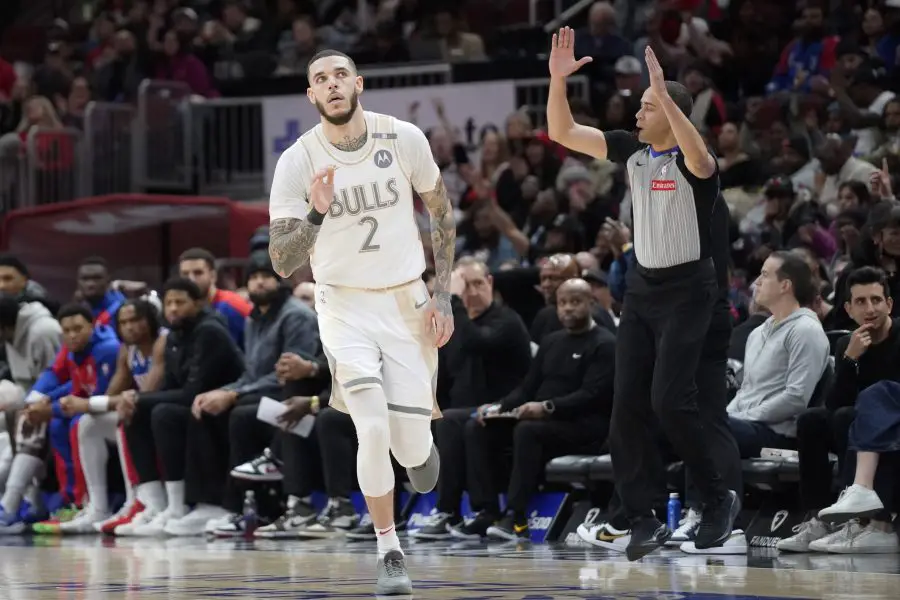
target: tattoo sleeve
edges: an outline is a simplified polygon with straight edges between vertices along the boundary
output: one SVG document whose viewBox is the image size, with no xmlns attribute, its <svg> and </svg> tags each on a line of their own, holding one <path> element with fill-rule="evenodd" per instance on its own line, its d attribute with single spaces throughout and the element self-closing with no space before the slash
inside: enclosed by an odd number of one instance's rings
<svg viewBox="0 0 900 600">
<path fill-rule="evenodd" d="M 453 208 L 441 176 L 439 175 L 433 190 L 420 195 L 431 216 L 431 234 L 436 275 L 435 279 L 434 292 L 438 308 L 442 313 L 451 314 L 450 295 L 450 279 L 455 257 L 455 241 L 456 235 Z"/>
<path fill-rule="evenodd" d="M 313 223 L 309 219 L 283 218 L 273 220 L 269 229 L 270 240 L 269 245 L 269 253 L 275 270 L 283 277 L 288 277 L 307 262 L 318 235 L 321 226 Z"/>
</svg>

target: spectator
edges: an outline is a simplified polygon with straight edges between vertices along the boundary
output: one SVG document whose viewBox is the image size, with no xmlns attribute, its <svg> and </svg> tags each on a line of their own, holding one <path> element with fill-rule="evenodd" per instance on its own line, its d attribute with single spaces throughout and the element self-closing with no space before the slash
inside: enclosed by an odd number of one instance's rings
<svg viewBox="0 0 900 600">
<path fill-rule="evenodd" d="M 65 355 L 59 355 L 50 367 L 42 373 L 25 399 L 27 407 L 19 414 L 11 440 L 16 439 L 16 455 L 11 466 L 5 492 L 0 502 L 0 529 L 5 535 L 25 532 L 26 524 L 19 514 L 19 507 L 27 488 L 44 466 L 43 456 L 48 444 L 52 451 L 58 474 L 60 490 L 65 506 L 55 514 L 53 520 L 34 523 L 31 530 L 41 533 L 58 533 L 61 523 L 74 519 L 85 492 L 83 477 L 76 458 L 77 449 L 71 444 L 70 439 L 78 425 L 78 419 L 66 416 L 63 408 L 69 397 L 84 398 L 104 393 L 114 372 L 119 345 L 113 330 L 106 325 L 94 323 L 93 315 L 87 307 L 71 303 L 60 310 L 58 317 L 67 349 Z M 33 513 L 28 520 L 33 520 L 39 516 Z"/>
<path fill-rule="evenodd" d="M 532 495 L 537 491 L 546 460 L 551 457 L 592 449 L 595 453 L 606 438 L 612 408 L 615 338 L 609 331 L 597 326 L 591 317 L 592 303 L 590 286 L 579 278 L 562 283 L 558 292 L 558 310 L 564 329 L 548 336 L 542 344 L 526 377 L 520 386 L 495 405 L 484 404 L 467 424 L 465 433 L 470 501 L 479 512 L 471 522 L 458 525 L 453 531 L 454 537 L 477 539 L 486 536 L 507 540 L 529 539 L 530 535 L 526 510 Z M 513 460 L 506 512 L 502 517 L 497 502 L 498 492 L 494 470 L 502 455 L 497 449 L 512 445 Z M 513 412 L 516 418 L 505 423 L 489 420 Z"/>
<path fill-rule="evenodd" d="M 166 318 L 173 330 L 167 335 L 165 350 L 165 373 L 160 391 L 150 392 L 125 391 L 115 399 L 120 417 L 127 423 L 126 440 L 140 480 L 139 492 L 147 507 L 131 523 L 127 530 L 117 529 L 118 535 L 156 536 L 165 532 L 174 535 L 193 535 L 200 523 L 200 532 L 207 521 L 225 516 L 226 511 L 218 506 L 227 470 L 227 451 L 214 442 L 216 431 L 220 434 L 219 440 L 227 440 L 227 430 L 220 429 L 224 420 L 215 421 L 191 419 L 190 408 L 198 395 L 221 387 L 237 379 L 243 371 L 243 361 L 240 352 L 223 323 L 206 304 L 206 297 L 192 280 L 177 277 L 166 284 L 163 294 Z M 157 456 L 160 460 L 165 486 L 160 480 Z M 189 503 L 194 505 L 194 510 L 188 511 Z"/>
<path fill-rule="evenodd" d="M 478 34 L 462 31 L 460 17 L 455 11 L 445 7 L 437 10 L 434 16 L 436 32 L 440 42 L 441 54 L 444 61 L 449 62 L 466 62 L 481 61 L 486 59 L 484 42 Z"/>
<path fill-rule="evenodd" d="M 799 36 L 787 45 L 782 52 L 780 60 L 775 69 L 774 77 L 768 86 L 768 92 L 791 91 L 808 92 L 813 77 L 819 75 L 827 77 L 836 64 L 836 49 L 839 37 L 826 35 L 825 11 L 820 4 L 810 4 L 803 9 L 801 18 L 798 24 Z"/>
<path fill-rule="evenodd" d="M 818 151 L 818 157 L 822 171 L 817 175 L 815 191 L 821 204 L 832 218 L 839 212 L 838 205 L 838 191 L 841 183 L 849 181 L 857 181 L 868 184 L 877 170 L 874 166 L 858 158 L 852 156 L 856 141 L 852 135 L 843 137 L 830 134 Z"/>
<path fill-rule="evenodd" d="M 211 307 L 224 317 L 229 331 L 239 347 L 244 348 L 245 323 L 252 310 L 251 303 L 234 292 L 218 288 L 216 284 L 218 275 L 215 263 L 215 257 L 207 250 L 200 248 L 194 248 L 186 251 L 179 257 L 179 272 L 181 277 L 189 279 L 198 285 Z"/>
<path fill-rule="evenodd" d="M 27 266 L 16 256 L 9 254 L 2 254 L 0 258 L 0 294 L 13 297 L 23 302 L 38 302 L 42 304 L 53 314 L 58 311 L 59 305 L 54 300 L 50 299 L 45 288 L 31 278 Z"/>
<path fill-rule="evenodd" d="M 169 30 L 164 34 L 162 50 L 162 54 L 158 56 L 155 71 L 155 78 L 160 80 L 177 82 L 185 84 L 189 87 L 192 94 L 202 97 L 214 97 L 218 95 L 206 67 L 193 52 L 190 44 L 190 40 L 182 38 L 173 30 Z"/>
<path fill-rule="evenodd" d="M 616 30 L 617 26 L 615 10 L 610 3 L 603 1 L 598 1 L 591 5 L 588 16 L 588 26 L 586 32 L 576 36 L 577 41 L 575 51 L 578 56 L 590 56 L 600 64 L 605 65 L 615 65 L 621 57 L 631 54 L 632 44 L 622 38 Z"/>
<path fill-rule="evenodd" d="M 138 88 L 144 76 L 144 70 L 136 52 L 137 47 L 134 34 L 127 30 L 120 30 L 115 36 L 109 59 L 97 68 L 93 75 L 92 86 L 98 101 L 117 102 L 136 102 Z"/>
<path fill-rule="evenodd" d="M 485 263 L 470 259 L 460 259 L 452 275 L 450 288 L 456 329 L 450 342 L 439 351 L 438 400 L 443 416 L 436 424 L 436 441 L 442 452 L 441 473 L 438 483 L 438 499 L 435 512 L 424 526 L 412 535 L 418 538 L 431 540 L 449 538 L 451 528 L 462 521 L 460 505 L 466 482 L 466 450 L 463 429 L 477 405 L 497 403 L 519 385 L 526 375 L 531 361 L 530 338 L 521 318 L 509 308 L 493 303 L 493 280 Z"/>
<path fill-rule="evenodd" d="M 82 76 L 78 76 L 73 80 L 66 100 L 59 105 L 64 108 L 62 116 L 62 123 L 67 127 L 83 130 L 85 114 L 88 103 L 91 101 L 91 90 L 87 79 Z"/>
<path fill-rule="evenodd" d="M 301 282 L 294 287 L 293 296 L 302 302 L 315 312 L 315 284 L 311 282 Z"/>
<path fill-rule="evenodd" d="M 776 252 L 767 259 L 757 280 L 754 300 L 773 314 L 764 323 L 750 334 L 747 343 L 743 380 L 737 394 L 727 407 L 729 422 L 743 458 L 758 457 L 762 448 L 789 448 L 795 445 L 797 417 L 806 409 L 827 366 L 830 345 L 815 313 L 806 307 L 813 301 L 815 292 L 810 271 L 803 259 L 790 253 Z"/>
<path fill-rule="evenodd" d="M 828 551 L 833 547 L 842 551 L 867 552 L 868 544 L 879 537 L 859 536 L 860 531 L 854 530 L 849 538 L 842 529 L 836 537 L 832 527 L 817 515 L 831 497 L 833 469 L 828 456 L 830 452 L 836 453 L 842 473 L 847 472 L 846 458 L 849 432 L 856 415 L 855 406 L 862 391 L 882 381 L 900 381 L 900 321 L 891 318 L 892 301 L 884 272 L 872 267 L 863 267 L 850 273 L 846 281 L 849 293 L 845 309 L 858 326 L 856 331 L 839 339 L 835 349 L 835 377 L 824 407 L 810 408 L 800 415 L 797 422 L 797 439 L 800 461 L 800 506 L 808 514 L 794 536 L 779 541 L 778 550 L 795 552 Z M 882 532 L 891 520 L 889 515 L 880 515 L 878 530 Z"/>
<path fill-rule="evenodd" d="M 310 60 L 321 48 L 317 39 L 314 23 L 310 17 L 304 15 L 295 18 L 292 25 L 292 43 L 285 45 L 281 51 L 279 63 L 275 75 L 305 75 L 307 66 Z"/>
</svg>

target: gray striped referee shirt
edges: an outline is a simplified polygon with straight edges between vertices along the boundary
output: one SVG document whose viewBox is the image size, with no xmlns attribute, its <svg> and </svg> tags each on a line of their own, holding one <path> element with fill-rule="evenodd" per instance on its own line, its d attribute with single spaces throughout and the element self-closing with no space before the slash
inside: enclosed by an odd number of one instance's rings
<svg viewBox="0 0 900 600">
<path fill-rule="evenodd" d="M 639 141 L 634 134 L 624 131 L 610 131 L 604 133 L 608 149 L 608 160 L 626 165 L 632 198 L 634 249 L 638 264 L 646 268 L 657 269 L 670 267 L 711 257 L 711 221 L 713 209 L 719 193 L 719 180 L 718 171 L 709 179 L 699 179 L 686 168 L 683 156 L 677 147 L 662 153 L 655 153 L 648 144 Z"/>
</svg>

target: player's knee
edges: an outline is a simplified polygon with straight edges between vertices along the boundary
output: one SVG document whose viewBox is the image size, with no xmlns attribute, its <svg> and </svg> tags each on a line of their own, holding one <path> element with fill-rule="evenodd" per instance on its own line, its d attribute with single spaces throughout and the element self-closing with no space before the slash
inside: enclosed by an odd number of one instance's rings
<svg viewBox="0 0 900 600">
<path fill-rule="evenodd" d="M 385 451 L 389 448 L 390 440 L 390 436 L 389 425 L 387 419 L 369 418 L 362 418 L 354 421 L 360 448 L 365 448 L 370 451 Z"/>
<path fill-rule="evenodd" d="M 426 462 L 430 454 L 433 442 L 429 422 L 416 420 L 408 423 L 399 423 L 395 421 L 395 430 L 402 429 L 402 432 L 392 431 L 391 442 L 391 451 L 398 463 L 405 468 L 417 467 Z"/>
<path fill-rule="evenodd" d="M 93 416 L 89 414 L 84 414 L 77 424 L 77 435 L 79 440 L 85 440 L 95 435 L 97 426 L 97 419 Z"/>
</svg>

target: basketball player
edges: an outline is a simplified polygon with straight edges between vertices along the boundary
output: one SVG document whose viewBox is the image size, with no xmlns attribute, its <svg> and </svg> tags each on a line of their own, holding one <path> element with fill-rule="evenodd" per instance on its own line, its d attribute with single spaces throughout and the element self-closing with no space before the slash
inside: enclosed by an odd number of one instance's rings
<svg viewBox="0 0 900 600">
<path fill-rule="evenodd" d="M 394 478 L 389 452 L 407 469 L 413 487 L 422 494 L 433 489 L 439 473 L 439 457 L 431 436 L 430 418 L 440 416 L 434 400 L 438 347 L 444 345 L 454 332 L 449 289 L 455 246 L 455 224 L 452 207 L 426 137 L 416 126 L 389 116 L 364 111 L 358 104 L 364 85 L 353 61 L 341 52 L 326 50 L 314 56 L 308 66 L 308 99 L 320 111 L 321 123 L 308 131 L 280 157 L 274 174 L 270 202 L 270 252 L 275 269 L 286 278 L 309 259 L 315 280 L 320 336 L 334 378 L 331 405 L 350 414 L 356 427 L 359 444 L 357 473 L 377 532 L 378 554 L 376 595 L 411 594 L 412 587 L 394 526 L 393 501 Z M 426 265 L 422 245 L 414 218 L 413 189 L 430 211 L 436 279 L 432 297 L 421 277 Z"/>
<path fill-rule="evenodd" d="M 115 372 L 105 395 L 88 398 L 71 398 L 63 400 L 62 410 L 68 417 L 84 413 L 79 423 L 78 440 L 81 466 L 85 480 L 90 504 L 72 520 L 59 526 L 62 534 L 75 534 L 99 532 L 113 534 L 117 528 L 131 523 L 151 500 L 145 490 L 138 489 L 136 498 L 135 493 L 138 477 L 132 466 L 116 410 L 119 394 L 134 387 L 141 391 L 154 391 L 163 378 L 163 361 L 166 332 L 161 328 L 158 309 L 147 299 L 128 300 L 116 313 L 116 326 L 118 337 L 124 343 L 120 346 Z M 126 489 L 126 502 L 116 515 L 109 515 L 107 481 L 108 441 L 117 445 Z"/>
</svg>

